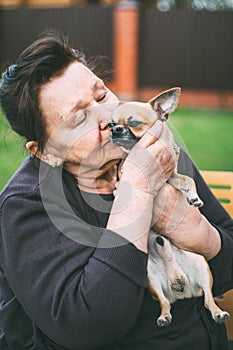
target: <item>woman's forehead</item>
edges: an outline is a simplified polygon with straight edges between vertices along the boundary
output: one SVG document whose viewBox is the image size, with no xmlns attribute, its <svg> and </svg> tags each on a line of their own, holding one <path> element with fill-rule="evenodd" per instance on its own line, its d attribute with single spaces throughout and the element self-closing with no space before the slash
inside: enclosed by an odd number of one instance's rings
<svg viewBox="0 0 233 350">
<path fill-rule="evenodd" d="M 86 66 L 79 62 L 74 62 L 68 66 L 61 76 L 54 78 L 42 87 L 39 95 L 40 103 L 42 111 L 46 114 L 46 110 L 53 108 L 55 111 L 58 107 L 61 113 L 66 115 L 78 108 L 79 104 L 82 109 L 84 103 L 88 101 L 91 96 L 93 91 L 100 80 L 97 76 L 92 73 Z"/>
<path fill-rule="evenodd" d="M 53 78 L 41 88 L 45 90 L 47 94 L 54 94 L 54 92 L 66 90 L 68 88 L 84 90 L 82 89 L 86 86 L 88 86 L 94 84 L 95 80 L 96 81 L 100 79 L 89 69 L 81 63 L 79 62 L 73 62 L 68 66 L 60 76 L 57 76 Z"/>
</svg>

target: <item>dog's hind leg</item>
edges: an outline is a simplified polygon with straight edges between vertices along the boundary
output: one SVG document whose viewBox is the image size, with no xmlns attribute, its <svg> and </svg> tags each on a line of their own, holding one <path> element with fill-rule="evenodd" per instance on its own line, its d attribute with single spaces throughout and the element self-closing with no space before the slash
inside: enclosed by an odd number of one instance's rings
<svg viewBox="0 0 233 350">
<path fill-rule="evenodd" d="M 222 310 L 216 305 L 212 292 L 213 277 L 209 269 L 208 263 L 205 260 L 203 265 L 203 263 L 201 263 L 200 268 L 198 273 L 198 282 L 199 286 L 203 289 L 204 295 L 204 302 L 205 306 L 211 313 L 212 317 L 216 323 L 221 324 L 225 322 L 226 320 L 230 319 L 230 316 L 228 312 Z"/>
<path fill-rule="evenodd" d="M 189 204 L 196 206 L 194 207 L 199 207 L 203 206 L 203 202 L 199 197 L 196 190 L 196 186 L 194 181 L 191 177 L 184 175 L 179 174 L 176 172 L 174 172 L 167 182 L 177 189 L 186 193 L 187 201 L 188 199 Z"/>
<path fill-rule="evenodd" d="M 205 305 L 206 308 L 209 309 L 212 315 L 212 317 L 216 323 L 221 324 L 230 319 L 230 314 L 227 312 L 222 310 L 217 306 L 211 293 L 211 291 L 204 291 Z"/>
<path fill-rule="evenodd" d="M 170 312 L 171 308 L 171 305 L 169 301 L 165 296 L 162 290 L 161 286 L 157 285 L 155 290 L 151 281 L 148 281 L 148 287 L 153 297 L 159 301 L 161 309 L 161 311 L 160 315 L 157 320 L 157 325 L 160 327 L 166 327 L 170 325 L 172 320 L 172 316 Z"/>
</svg>

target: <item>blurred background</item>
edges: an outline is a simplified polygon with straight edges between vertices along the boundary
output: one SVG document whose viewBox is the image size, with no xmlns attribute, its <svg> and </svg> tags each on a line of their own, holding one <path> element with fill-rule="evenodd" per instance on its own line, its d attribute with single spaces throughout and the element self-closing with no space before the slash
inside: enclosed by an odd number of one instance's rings
<svg viewBox="0 0 233 350">
<path fill-rule="evenodd" d="M 122 99 L 147 101 L 163 90 L 175 86 L 181 86 L 182 92 L 179 108 L 171 115 L 169 123 L 176 136 L 177 140 L 189 153 L 199 169 L 233 171 L 233 41 L 233 0 L 148 0 L 142 1 L 88 0 L 0 0 L 0 71 L 5 70 L 7 66 L 13 63 L 24 48 L 39 36 L 41 32 L 49 28 L 58 29 L 68 36 L 73 46 L 84 51 L 87 57 L 104 56 L 107 85 Z M 0 123 L 0 190 L 2 188 L 27 155 L 24 150 L 24 141 L 15 135 L 1 114 Z"/>
</svg>

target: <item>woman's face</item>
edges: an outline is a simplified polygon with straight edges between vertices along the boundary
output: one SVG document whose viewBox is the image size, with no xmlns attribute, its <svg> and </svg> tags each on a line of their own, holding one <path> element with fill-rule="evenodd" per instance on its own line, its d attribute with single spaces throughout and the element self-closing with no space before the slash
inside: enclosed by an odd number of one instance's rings
<svg viewBox="0 0 233 350">
<path fill-rule="evenodd" d="M 68 167 L 84 165 L 86 167 L 103 170 L 107 167 L 111 166 L 124 156 L 124 152 L 117 146 L 109 142 L 110 132 L 108 125 L 111 118 L 111 113 L 118 103 L 118 98 L 106 87 L 102 81 L 80 62 L 74 62 L 67 67 L 62 76 L 54 78 L 42 87 L 39 95 L 40 107 L 46 122 L 48 141 L 45 147 L 45 153 L 63 160 Z"/>
</svg>

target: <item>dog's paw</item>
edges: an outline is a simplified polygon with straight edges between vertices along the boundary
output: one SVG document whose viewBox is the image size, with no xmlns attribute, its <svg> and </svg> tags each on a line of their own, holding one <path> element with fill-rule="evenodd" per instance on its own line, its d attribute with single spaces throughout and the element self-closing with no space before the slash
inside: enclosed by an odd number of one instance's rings
<svg viewBox="0 0 233 350">
<path fill-rule="evenodd" d="M 201 208 L 204 204 L 202 200 L 200 199 L 196 193 L 193 193 L 187 197 L 187 199 L 190 205 L 192 205 L 199 208 L 200 206 Z"/>
<path fill-rule="evenodd" d="M 220 313 L 216 313 L 214 316 L 214 319 L 216 323 L 221 324 L 230 319 L 230 315 L 229 313 L 225 311 L 221 311 Z"/>
<path fill-rule="evenodd" d="M 161 315 L 157 320 L 157 325 L 160 327 L 167 327 L 171 324 L 172 318 L 172 316 L 170 315 Z"/>
</svg>

